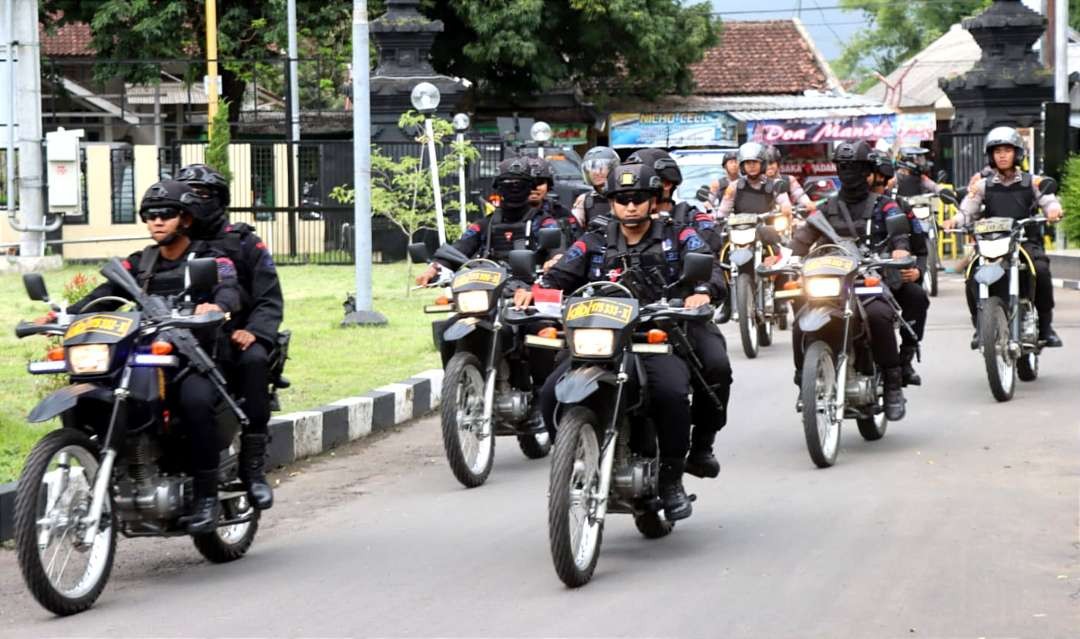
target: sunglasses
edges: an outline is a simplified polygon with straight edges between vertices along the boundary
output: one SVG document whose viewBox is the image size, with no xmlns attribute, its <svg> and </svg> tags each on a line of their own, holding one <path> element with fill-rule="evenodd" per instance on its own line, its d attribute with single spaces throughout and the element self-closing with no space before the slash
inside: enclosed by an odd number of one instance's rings
<svg viewBox="0 0 1080 639">
<path fill-rule="evenodd" d="M 628 205 L 632 203 L 638 205 L 645 203 L 653 197 L 653 193 L 642 191 L 635 191 L 633 192 L 628 192 L 618 193 L 613 196 L 614 201 L 621 205 Z"/>
<path fill-rule="evenodd" d="M 166 221 L 179 217 L 180 211 L 176 209 L 151 209 L 146 211 L 140 212 L 140 216 L 143 222 L 147 222 L 158 219 Z"/>
</svg>

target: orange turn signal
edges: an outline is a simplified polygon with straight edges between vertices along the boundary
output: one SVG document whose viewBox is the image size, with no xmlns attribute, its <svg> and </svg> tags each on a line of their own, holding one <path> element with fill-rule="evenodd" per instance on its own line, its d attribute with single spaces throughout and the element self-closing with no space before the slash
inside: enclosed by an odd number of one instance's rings
<svg viewBox="0 0 1080 639">
<path fill-rule="evenodd" d="M 168 355 L 172 353 L 174 348 L 172 343 L 165 341 L 156 341 L 151 344 L 151 354 L 156 355 Z"/>
<path fill-rule="evenodd" d="M 555 327 L 546 327 L 539 330 L 537 335 L 542 338 L 550 339 L 554 339 L 558 337 L 557 330 Z"/>
<path fill-rule="evenodd" d="M 666 331 L 659 329 L 650 329 L 646 335 L 648 344 L 661 344 L 667 342 L 668 338 Z"/>
<path fill-rule="evenodd" d="M 57 347 L 54 347 L 48 350 L 47 355 L 47 361 L 63 361 L 65 356 L 64 349 L 61 345 Z"/>
<path fill-rule="evenodd" d="M 434 303 L 439 306 L 450 305 L 450 299 L 446 296 L 443 295 L 436 298 Z"/>
<path fill-rule="evenodd" d="M 796 280 L 789 280 L 783 283 L 782 290 L 795 290 L 799 288 L 799 282 Z"/>
<path fill-rule="evenodd" d="M 879 286 L 881 283 L 880 277 L 872 276 L 868 276 L 864 278 L 864 286 L 871 287 Z"/>
</svg>

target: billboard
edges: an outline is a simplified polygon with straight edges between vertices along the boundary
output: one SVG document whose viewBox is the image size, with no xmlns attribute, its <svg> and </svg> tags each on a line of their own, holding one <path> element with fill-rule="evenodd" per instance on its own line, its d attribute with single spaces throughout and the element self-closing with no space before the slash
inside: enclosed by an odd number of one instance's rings
<svg viewBox="0 0 1080 639">
<path fill-rule="evenodd" d="M 716 111 L 699 112 L 633 113 L 613 113 L 609 119 L 610 131 L 609 135 L 610 145 L 617 148 L 666 147 L 737 147 L 737 121 L 726 112 Z"/>
</svg>

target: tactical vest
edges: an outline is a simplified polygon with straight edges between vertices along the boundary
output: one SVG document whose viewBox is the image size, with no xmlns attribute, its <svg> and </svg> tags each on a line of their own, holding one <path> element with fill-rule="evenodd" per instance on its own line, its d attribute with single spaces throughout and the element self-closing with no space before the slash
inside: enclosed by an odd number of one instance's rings
<svg viewBox="0 0 1080 639">
<path fill-rule="evenodd" d="M 183 263 L 195 258 L 195 252 L 190 250 L 176 262 L 169 263 L 172 268 L 166 269 L 161 269 L 160 249 L 156 246 L 146 247 L 142 252 L 137 269 L 136 279 L 141 289 L 148 294 L 165 297 L 180 294 L 186 287 L 185 278 L 187 270 Z"/>
<path fill-rule="evenodd" d="M 493 212 L 488 225 L 483 256 L 489 259 L 502 260 L 507 258 L 511 250 L 532 248 L 532 237 L 536 229 L 533 228 L 539 209 L 529 208 L 520 220 L 512 222 L 503 222 L 503 209 L 500 207 Z"/>
<path fill-rule="evenodd" d="M 760 187 L 753 187 L 747 178 L 743 177 L 736 184 L 736 193 L 734 203 L 734 213 L 764 213 L 772 211 L 775 203 L 775 196 L 773 192 L 773 183 L 767 179 Z"/>
<path fill-rule="evenodd" d="M 887 235 L 883 212 L 884 200 L 877 193 L 871 193 L 867 199 L 858 204 L 848 206 L 848 211 L 855 229 L 851 229 L 847 219 L 841 210 L 839 196 L 835 196 L 828 201 L 825 212 L 828 221 L 836 231 L 839 236 L 860 241 L 867 239 L 867 219 L 872 221 L 869 237 L 872 242 L 881 242 Z"/>
<path fill-rule="evenodd" d="M 599 219 L 610 220 L 611 216 L 611 206 L 609 200 L 594 192 L 590 192 L 586 194 L 583 205 L 585 212 L 585 224 L 587 229 L 595 221 Z"/>
<path fill-rule="evenodd" d="M 617 221 L 611 221 L 608 226 L 605 237 L 606 244 L 601 267 L 601 276 L 606 277 L 610 273 L 617 272 L 623 268 L 624 262 L 623 258 L 628 256 L 629 266 L 661 271 L 665 285 L 676 281 L 681 274 L 680 256 L 677 227 L 653 221 L 649 233 L 636 245 L 632 247 L 628 246 Z M 650 303 L 658 300 L 663 291 L 651 290 L 651 295 L 644 295 L 647 299 L 641 299 L 641 303 Z"/>
<path fill-rule="evenodd" d="M 923 188 L 921 175 L 916 173 L 896 172 L 896 191 L 899 196 L 908 197 L 922 195 L 924 191 Z"/>
<path fill-rule="evenodd" d="M 985 210 L 984 217 L 1006 217 L 1016 219 L 1022 219 L 1031 216 L 1036 202 L 1036 197 L 1032 188 L 1032 176 L 1027 173 L 1023 173 L 1020 181 L 1007 186 L 987 179 L 984 200 Z"/>
</svg>

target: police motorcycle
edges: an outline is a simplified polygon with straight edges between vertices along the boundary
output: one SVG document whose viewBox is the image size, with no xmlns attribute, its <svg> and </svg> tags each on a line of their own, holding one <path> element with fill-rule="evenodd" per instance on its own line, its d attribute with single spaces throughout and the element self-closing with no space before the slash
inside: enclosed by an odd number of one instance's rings
<svg viewBox="0 0 1080 639">
<path fill-rule="evenodd" d="M 895 196 L 904 201 L 911 207 L 913 214 L 926 237 L 928 251 L 926 269 L 926 273 L 923 279 L 923 285 L 929 296 L 936 297 L 938 293 L 939 269 L 939 238 L 941 231 L 938 225 L 938 219 L 937 212 L 942 202 L 958 206 L 960 200 L 950 191 L 944 190 L 939 194 L 927 194 L 912 196 Z M 947 175 L 943 171 L 938 174 L 938 183 L 946 180 Z"/>
<path fill-rule="evenodd" d="M 693 376 L 703 382 L 702 366 L 693 353 L 683 328 L 687 322 L 710 322 L 714 310 L 708 305 L 687 310 L 680 301 L 668 300 L 666 293 L 679 284 L 704 282 L 710 278 L 713 260 L 710 255 L 687 254 L 681 281 L 666 288 L 641 267 L 624 271 L 617 282 L 591 282 L 576 290 L 563 304 L 562 323 L 565 329 L 550 337 L 530 336 L 525 339 L 530 346 L 570 349 L 571 367 L 556 385 L 558 431 L 549 483 L 548 512 L 550 550 L 557 575 L 569 587 L 579 587 L 591 581 L 599 556 L 605 519 L 609 513 L 631 514 L 640 533 L 649 538 L 662 538 L 671 532 L 675 523 L 663 518 L 658 486 L 660 464 L 655 425 L 646 413 L 645 372 L 638 358 L 675 352 L 686 360 Z M 640 305 L 635 290 L 642 286 L 663 288 L 666 294 L 655 304 Z"/>
<path fill-rule="evenodd" d="M 720 252 L 720 262 L 728 275 L 732 309 L 737 316 L 742 346 L 746 356 L 751 359 L 757 357 L 760 346 L 772 345 L 774 324 L 782 330 L 787 326 L 786 303 L 777 304 L 773 278 L 758 276 L 756 269 L 771 250 L 760 238 L 759 226 L 769 225 L 778 230 L 786 229 L 788 220 L 782 213 L 775 211 L 766 213 L 738 213 L 730 215 L 726 220 L 727 241 Z"/>
<path fill-rule="evenodd" d="M 441 426 L 444 448 L 452 473 L 464 487 L 472 488 L 484 484 L 493 467 L 495 436 L 515 436 L 525 457 L 536 460 L 547 456 L 551 449 L 551 438 L 541 420 L 531 384 L 521 330 L 513 330 L 515 323 L 506 321 L 505 311 L 512 306 L 512 276 L 530 269 L 485 259 L 471 259 L 450 245 L 442 245 L 432 256 L 453 265 L 455 273 L 434 280 L 423 288 L 448 287 L 450 292 L 424 308 L 425 313 L 453 313 L 448 319 L 433 326 L 443 363 Z M 563 240 L 561 230 L 552 228 L 537 231 L 541 248 L 557 248 Z M 431 258 L 424 243 L 414 243 L 407 247 L 413 262 L 428 262 Z M 516 250 L 510 252 L 514 261 L 520 262 L 525 253 L 534 260 L 533 251 Z"/>
<path fill-rule="evenodd" d="M 910 256 L 898 259 L 879 257 L 876 251 L 882 247 L 862 247 L 848 239 L 841 238 L 822 215 L 806 218 L 830 243 L 816 245 L 800 264 L 788 264 L 774 268 L 760 267 L 759 272 L 769 274 L 786 272 L 801 278 L 803 303 L 795 319 L 803 335 L 802 342 L 794 346 L 802 350 L 803 364 L 797 411 L 801 412 L 805 439 L 811 460 L 821 469 L 834 465 L 839 451 L 840 428 L 844 419 L 854 419 L 864 440 L 877 441 L 885 435 L 887 424 L 884 408 L 884 373 L 874 362 L 866 323 L 858 321 L 862 313 L 861 300 L 882 297 L 892 306 L 902 330 L 912 330 L 902 321 L 900 308 L 884 279 L 898 274 L 896 269 L 910 268 L 916 261 Z M 911 233 L 907 216 L 896 215 L 886 218 L 887 233 L 892 237 Z"/>
<path fill-rule="evenodd" d="M 14 540 L 21 573 L 32 595 L 43 607 L 58 615 L 71 615 L 91 607 L 106 586 L 113 563 L 118 532 L 126 537 L 166 537 L 187 535 L 184 515 L 191 510 L 193 495 L 184 424 L 167 410 L 168 381 L 196 372 L 206 375 L 217 389 L 220 403 L 216 408 L 218 441 L 221 457 L 218 480 L 222 515 L 215 531 L 192 536 L 195 547 L 208 561 L 223 563 L 239 559 L 251 548 L 260 518 L 238 476 L 238 437 L 248 417 L 225 389 L 225 380 L 192 331 L 215 331 L 227 318 L 222 312 L 190 315 L 190 304 L 182 301 L 184 293 L 209 290 L 218 280 L 214 259 L 193 259 L 187 264 L 187 291 L 170 299 L 146 294 L 115 258 L 100 273 L 131 296 L 135 309 L 124 312 L 91 312 L 97 301 L 130 302 L 122 298 L 104 297 L 90 304 L 78 316 L 67 315 L 65 304 L 52 304 L 40 273 L 24 274 L 24 284 L 31 299 L 49 303 L 57 318 L 49 324 L 18 323 L 15 336 L 46 335 L 63 343 L 49 350 L 47 360 L 28 363 L 31 374 L 68 374 L 72 383 L 47 396 L 29 413 L 28 422 L 41 423 L 59 416 L 62 427 L 45 435 L 31 450 L 19 479 L 14 518 Z"/>
</svg>

